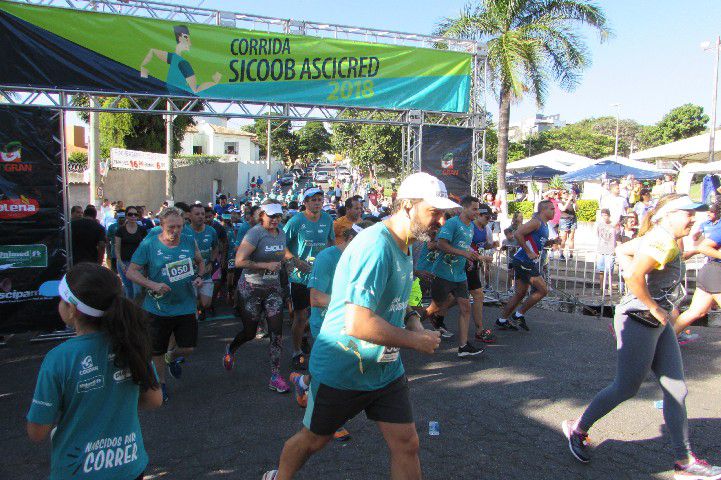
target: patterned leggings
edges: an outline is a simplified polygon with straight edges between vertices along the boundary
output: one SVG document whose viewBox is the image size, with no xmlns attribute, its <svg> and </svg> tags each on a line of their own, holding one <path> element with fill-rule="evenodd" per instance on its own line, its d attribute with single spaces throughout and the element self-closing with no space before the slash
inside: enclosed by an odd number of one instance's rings
<svg viewBox="0 0 721 480">
<path fill-rule="evenodd" d="M 279 371 L 281 354 L 283 293 L 280 284 L 262 285 L 250 284 L 243 278 L 238 283 L 241 317 L 243 324 L 243 330 L 236 335 L 229 348 L 232 354 L 244 343 L 255 338 L 262 313 L 265 312 L 270 336 L 269 354 L 270 358 L 271 373 L 276 375 Z"/>
</svg>

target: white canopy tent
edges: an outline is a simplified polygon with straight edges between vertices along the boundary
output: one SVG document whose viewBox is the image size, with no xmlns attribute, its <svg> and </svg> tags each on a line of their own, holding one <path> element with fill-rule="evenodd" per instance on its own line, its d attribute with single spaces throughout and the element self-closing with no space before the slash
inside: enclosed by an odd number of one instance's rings
<svg viewBox="0 0 721 480">
<path fill-rule="evenodd" d="M 719 174 L 721 171 L 721 161 L 715 161 L 717 162 L 695 163 L 689 163 L 683 166 L 679 172 L 676 183 L 676 189 L 677 193 L 682 193 L 686 194 L 690 193 L 690 188 L 695 174 Z"/>
<path fill-rule="evenodd" d="M 559 150 L 552 150 L 539 154 L 520 160 L 508 163 L 506 169 L 511 172 L 529 169 L 539 166 L 547 166 L 554 169 L 568 172 L 577 170 L 593 164 L 595 161 L 587 157 Z"/>
<path fill-rule="evenodd" d="M 640 160 L 655 161 L 659 160 L 685 162 L 698 162 L 707 161 L 709 157 L 710 132 L 645 150 L 631 154 L 631 160 Z M 716 139 L 714 149 L 714 156 L 721 151 L 721 129 L 716 130 Z"/>
</svg>

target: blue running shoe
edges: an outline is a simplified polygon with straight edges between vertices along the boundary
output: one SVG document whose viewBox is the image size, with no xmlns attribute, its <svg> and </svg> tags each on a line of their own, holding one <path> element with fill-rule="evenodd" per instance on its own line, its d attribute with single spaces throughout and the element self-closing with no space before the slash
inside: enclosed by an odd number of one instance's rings
<svg viewBox="0 0 721 480">
<path fill-rule="evenodd" d="M 168 397 L 166 385 L 165 383 L 161 383 L 161 388 L 162 394 L 163 404 L 167 404 L 168 402 L 169 397 Z"/>
<path fill-rule="evenodd" d="M 165 357 L 165 361 L 168 367 L 168 369 L 172 377 L 176 379 L 180 379 L 182 375 L 182 368 L 181 364 L 185 361 L 184 357 L 179 357 L 174 360 L 170 360 L 170 354 L 166 353 Z"/>
</svg>

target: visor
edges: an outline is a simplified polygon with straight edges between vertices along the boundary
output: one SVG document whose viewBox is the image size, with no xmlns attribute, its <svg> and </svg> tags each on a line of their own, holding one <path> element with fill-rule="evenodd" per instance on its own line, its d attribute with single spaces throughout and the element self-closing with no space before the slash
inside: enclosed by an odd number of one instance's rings
<svg viewBox="0 0 721 480">
<path fill-rule="evenodd" d="M 693 201 L 689 196 L 686 195 L 669 202 L 659 209 L 652 218 L 652 222 L 658 222 L 666 215 L 672 212 L 680 210 L 689 211 L 707 211 L 709 208 L 707 204 Z"/>
<path fill-rule="evenodd" d="M 318 194 L 322 195 L 323 193 L 319 188 L 315 187 L 311 187 L 306 190 L 305 191 L 303 195 L 303 200 L 308 199 L 308 198 Z"/>
<path fill-rule="evenodd" d="M 281 215 L 283 214 L 282 206 L 280 204 L 274 203 L 269 203 L 271 204 L 266 204 L 261 206 L 261 210 L 268 216 Z"/>
</svg>

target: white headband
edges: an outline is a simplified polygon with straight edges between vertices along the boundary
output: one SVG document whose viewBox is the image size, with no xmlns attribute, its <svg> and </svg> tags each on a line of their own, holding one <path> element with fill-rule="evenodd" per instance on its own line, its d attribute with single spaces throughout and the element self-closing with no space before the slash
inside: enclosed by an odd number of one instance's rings
<svg viewBox="0 0 721 480">
<path fill-rule="evenodd" d="M 322 192 L 319 188 L 315 187 L 311 187 L 304 191 L 304 200 L 317 194 L 322 194 Z"/>
<path fill-rule="evenodd" d="M 683 196 L 667 203 L 662 207 L 653 215 L 652 219 L 652 223 L 656 223 L 658 222 L 669 213 L 679 210 L 683 207 L 696 203 L 688 196 Z"/>
<path fill-rule="evenodd" d="M 66 276 L 63 276 L 58 288 L 59 296 L 68 303 L 75 305 L 78 310 L 79 311 L 87 315 L 94 317 L 102 317 L 105 312 L 89 306 L 81 301 L 73 294 L 68 285 L 66 280 Z"/>
</svg>

